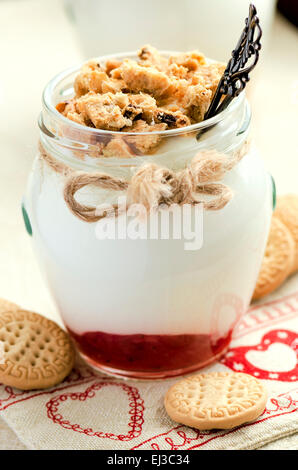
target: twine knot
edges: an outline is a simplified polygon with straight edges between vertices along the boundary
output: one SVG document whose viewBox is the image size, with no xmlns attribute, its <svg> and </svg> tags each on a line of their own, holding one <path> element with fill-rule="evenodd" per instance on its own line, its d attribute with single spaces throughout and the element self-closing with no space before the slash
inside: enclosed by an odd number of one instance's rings
<svg viewBox="0 0 298 470">
<path fill-rule="evenodd" d="M 98 172 L 93 173 L 77 172 L 63 164 L 57 165 L 57 161 L 40 145 L 40 155 L 56 172 L 63 173 L 66 177 L 64 188 L 64 198 L 67 205 L 74 215 L 87 222 L 95 222 L 110 214 L 106 209 L 99 214 L 95 207 L 85 205 L 78 202 L 75 197 L 77 191 L 88 185 L 94 185 L 109 190 L 127 192 L 127 208 L 133 204 L 140 204 L 144 206 L 147 212 L 156 209 L 161 205 L 184 204 L 194 205 L 202 202 L 205 210 L 220 210 L 233 198 L 233 192 L 229 187 L 220 182 L 224 175 L 236 165 L 247 151 L 247 142 L 245 142 L 240 149 L 231 156 L 224 155 L 214 150 L 201 151 L 193 158 L 187 167 L 177 172 L 153 163 L 145 163 L 136 171 L 129 182 Z M 112 212 L 118 217 L 120 208 L 114 203 Z"/>
</svg>

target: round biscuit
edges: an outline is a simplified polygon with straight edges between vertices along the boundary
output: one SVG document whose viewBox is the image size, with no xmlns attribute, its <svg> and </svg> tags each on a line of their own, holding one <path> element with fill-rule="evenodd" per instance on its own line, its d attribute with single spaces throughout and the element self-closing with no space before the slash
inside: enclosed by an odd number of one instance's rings
<svg viewBox="0 0 298 470">
<path fill-rule="evenodd" d="M 267 394 L 265 389 L 261 382 L 256 378 L 244 373 L 214 372 L 215 373 L 201 374 L 188 377 L 173 385 L 168 391 L 165 397 L 165 407 L 168 414 L 174 421 L 200 430 L 219 429 L 230 429 L 245 423 L 253 421 L 264 411 L 267 399 Z"/>
<path fill-rule="evenodd" d="M 293 265 L 295 254 L 295 243 L 287 227 L 274 215 L 272 216 L 271 225 L 264 256 L 253 295 L 253 300 L 258 299 L 272 292 L 281 285 L 290 273 Z"/>
<path fill-rule="evenodd" d="M 274 214 L 276 217 L 284 223 L 290 232 L 294 240 L 295 244 L 295 257 L 293 265 L 291 272 L 292 273 L 298 270 L 298 195 L 292 194 L 286 194 L 278 197 L 276 207 Z"/>
<path fill-rule="evenodd" d="M 11 302 L 5 299 L 0 298 L 0 314 L 9 311 L 16 311 L 22 309 L 18 305 Z"/>
<path fill-rule="evenodd" d="M 4 384 L 24 390 L 43 389 L 51 387 L 59 383 L 69 374 L 73 367 L 75 358 L 75 353 L 73 345 L 68 334 L 54 322 L 36 313 L 18 309 L 20 310 L 0 312 L 0 341 L 2 344 L 2 357 L 0 363 L 0 381 Z"/>
</svg>

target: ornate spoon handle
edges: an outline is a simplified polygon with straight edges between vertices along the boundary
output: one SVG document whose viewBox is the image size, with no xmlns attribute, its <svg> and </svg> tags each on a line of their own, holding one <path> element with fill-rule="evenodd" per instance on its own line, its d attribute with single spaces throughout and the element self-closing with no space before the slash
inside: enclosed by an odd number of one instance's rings
<svg viewBox="0 0 298 470">
<path fill-rule="evenodd" d="M 221 78 L 209 108 L 206 113 L 204 118 L 205 120 L 217 114 L 225 109 L 235 97 L 239 95 L 244 89 L 247 83 L 250 79 L 249 74 L 258 62 L 261 45 L 260 41 L 262 34 L 262 30 L 260 26 L 256 8 L 253 4 L 250 4 L 248 17 L 245 21 L 245 27 L 235 48 L 232 52 L 232 56 L 228 63 L 226 68 Z M 251 64 L 245 67 L 250 58 L 253 58 Z M 224 99 L 221 102 L 222 95 L 225 95 Z"/>
</svg>

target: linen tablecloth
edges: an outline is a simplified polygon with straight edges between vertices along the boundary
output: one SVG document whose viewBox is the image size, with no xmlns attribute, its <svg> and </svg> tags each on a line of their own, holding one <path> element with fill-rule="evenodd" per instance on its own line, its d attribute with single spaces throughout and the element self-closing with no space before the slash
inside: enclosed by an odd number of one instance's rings
<svg viewBox="0 0 298 470">
<path fill-rule="evenodd" d="M 24 392 L 0 385 L 0 414 L 25 445 L 32 449 L 131 449 L 176 450 L 227 449 L 255 449 L 275 440 L 291 435 L 298 431 L 298 365 L 297 361 L 298 347 L 298 276 L 294 276 L 279 292 L 267 300 L 251 307 L 238 323 L 228 353 L 220 360 L 203 371 L 223 371 L 230 370 L 248 373 L 264 381 L 269 395 L 265 411 L 256 421 L 231 430 L 201 432 L 174 422 L 167 416 L 163 404 L 164 393 L 177 379 L 150 381 L 123 380 L 94 372 L 79 359 L 71 375 L 61 384 L 49 390 Z"/>
</svg>

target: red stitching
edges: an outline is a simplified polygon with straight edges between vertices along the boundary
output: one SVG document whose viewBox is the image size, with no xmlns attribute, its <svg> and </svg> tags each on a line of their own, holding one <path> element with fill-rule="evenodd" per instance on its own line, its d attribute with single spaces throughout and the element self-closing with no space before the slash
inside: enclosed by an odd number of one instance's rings
<svg viewBox="0 0 298 470">
<path fill-rule="evenodd" d="M 19 396 L 29 395 L 33 391 L 17 391 L 11 387 L 0 384 L 4 387 L 4 391 L 9 395 L 6 398 L 0 399 L 0 411 L 4 410 L 10 406 L 17 403 L 42 395 L 47 394 L 51 394 L 77 384 L 79 385 L 90 382 L 90 379 L 94 380 L 99 376 L 89 367 L 83 367 L 81 368 L 74 368 L 71 373 L 61 384 L 70 384 L 72 385 L 62 387 L 58 387 L 54 389 L 40 392 L 36 392 L 29 396 L 23 399 L 14 401 L 3 407 L 2 408 L 3 403 L 4 403 Z M 102 377 L 102 380 L 111 380 L 110 378 L 106 377 Z"/>
<path fill-rule="evenodd" d="M 2 404 L 2 403 L 6 402 L 17 397 L 17 396 L 21 396 L 27 393 L 31 393 L 30 392 L 20 391 L 19 392 L 15 391 L 14 390 L 13 388 L 9 386 L 5 386 L 2 384 L 0 385 L 4 386 L 4 391 L 9 395 L 5 398 L 0 400 L 0 408 Z"/>
<path fill-rule="evenodd" d="M 267 326 L 273 326 L 281 322 L 289 321 L 290 319 L 298 317 L 297 316 L 297 312 L 295 313 L 289 313 L 289 314 L 266 323 L 266 322 L 260 325 L 253 327 L 245 329 L 247 330 L 242 329 L 239 331 L 237 331 L 237 326 L 236 328 L 236 332 L 234 329 L 234 333 L 232 336 L 232 341 L 243 337 L 247 335 L 263 329 Z"/>
<path fill-rule="evenodd" d="M 268 419 L 272 419 L 283 415 L 290 414 L 297 411 L 297 407 L 296 409 L 276 415 L 265 418 L 256 422 L 246 424 L 241 426 L 241 428 L 243 428 L 258 424 L 268 420 Z M 190 450 L 194 449 L 198 447 L 201 447 L 211 441 L 219 437 L 225 436 L 231 434 L 235 432 L 239 429 L 239 427 L 235 429 L 234 429 L 219 436 L 215 436 L 206 441 L 205 442 L 189 448 L 188 450 Z"/>
<path fill-rule="evenodd" d="M 105 437 L 113 439 L 126 440 L 130 440 L 140 435 L 143 423 L 143 410 L 144 412 L 143 400 L 140 399 L 139 408 L 137 412 L 130 421 L 129 426 L 132 428 L 126 436 L 107 433 L 103 436 L 97 434 L 102 434 L 89 429 L 84 430 L 78 425 L 73 425 L 72 429 L 77 432 L 83 432 L 88 435 L 99 435 L 96 437 Z M 38 396 L 52 394 L 58 391 L 65 390 L 71 387 L 75 384 L 80 385 L 88 383 L 98 377 L 93 371 L 89 369 L 89 379 L 80 381 L 82 376 L 81 371 L 79 369 L 73 373 L 78 375 L 74 378 L 71 376 L 63 382 L 71 384 L 48 391 L 39 392 L 14 401 L 8 404 L 1 409 L 4 410 L 11 406 L 20 402 L 29 400 Z M 281 298 L 261 304 L 250 307 L 247 314 L 256 310 L 260 310 L 265 307 L 281 303 L 290 299 L 297 300 L 298 292 Z M 5 402 L 20 396 L 23 396 L 32 392 L 16 392 L 10 387 L 5 387 L 4 390 L 9 396 L 0 400 L 0 406 Z M 189 444 L 191 441 L 204 438 L 205 434 L 199 433 L 193 438 L 187 438 L 185 433 L 181 430 L 176 433 L 185 440 L 184 445 Z M 168 434 L 174 430 L 178 430 L 181 426 L 177 426 L 164 433 L 152 437 L 132 448 L 135 449 L 148 442 L 154 439 Z M 269 419 L 295 412 L 297 409 L 289 411 L 276 415 L 267 417 L 257 422 L 244 425 L 243 427 L 254 425 Z M 236 429 L 223 434 L 215 436 L 204 442 L 190 448 L 190 450 L 204 445 L 212 440 L 236 431 Z M 278 401 L 272 397 L 271 402 L 278 407 Z M 175 445 L 170 437 L 165 441 L 169 444 Z M 122 384 L 109 383 L 107 382 L 102 385 L 115 385 L 122 386 Z M 159 448 L 158 443 L 152 443 L 151 448 Z M 285 317 L 273 321 L 274 323 L 285 320 Z M 60 396 L 67 398 L 72 393 L 68 393 Z M 110 380 L 110 378 L 101 377 L 101 380 Z M 139 434 L 133 436 L 134 432 Z M 291 401 L 287 407 L 292 404 Z M 133 437 L 126 438 L 131 435 Z M 138 418 L 141 414 L 141 419 Z M 180 445 L 176 447 L 182 447 Z"/>
<path fill-rule="evenodd" d="M 97 382 L 88 388 L 83 392 L 70 392 L 51 399 L 46 405 L 47 411 L 47 415 L 54 423 L 58 424 L 64 428 L 78 432 L 89 436 L 93 436 L 101 438 L 108 438 L 114 440 L 125 441 L 129 441 L 137 437 L 141 434 L 144 421 L 143 417 L 144 407 L 144 402 L 141 398 L 137 388 L 121 383 L 107 382 Z M 70 421 L 64 419 L 62 415 L 58 413 L 58 409 L 61 402 L 65 401 L 70 398 L 72 400 L 86 401 L 89 398 L 93 398 L 96 394 L 95 392 L 106 386 L 114 386 L 122 388 L 128 394 L 130 411 L 129 412 L 130 420 L 127 426 L 132 429 L 125 435 L 121 434 L 117 435 L 116 434 L 99 431 L 95 431 L 91 428 L 83 428 L 78 424 L 71 424 Z"/>
<path fill-rule="evenodd" d="M 290 300 L 298 301 L 298 292 L 272 301 L 257 305 L 252 306 L 247 310 L 246 315 L 242 316 L 235 328 L 233 334 L 233 339 L 237 339 L 242 337 L 246 335 L 264 328 L 267 324 L 271 326 L 282 321 L 287 321 L 292 318 L 296 317 L 298 311 L 298 307 L 294 307 L 295 311 L 293 313 L 293 306 L 291 306 L 292 311 L 288 313 L 284 313 L 278 317 L 270 320 L 262 318 L 265 308 L 280 304 L 280 308 L 284 308 L 286 305 L 290 307 L 285 303 Z M 245 325 L 246 321 L 252 321 L 253 319 L 252 314 L 256 311 L 258 311 L 262 324 L 253 325 L 249 326 Z"/>
<path fill-rule="evenodd" d="M 207 431 L 206 433 L 194 429 L 192 430 L 196 432 L 196 436 L 192 438 L 186 438 L 184 443 L 180 445 L 174 445 L 170 450 L 177 450 L 189 442 L 186 441 L 192 441 L 202 439 L 207 435 L 211 433 Z M 196 448 L 201 447 L 213 440 L 223 437 L 239 430 L 240 426 L 234 429 L 220 434 L 212 437 L 206 441 L 183 450 L 191 450 Z M 179 428 L 183 428 L 185 426 L 177 426 L 164 433 L 159 434 L 150 438 L 131 448 L 130 450 L 135 450 L 153 440 L 166 435 L 173 431 L 177 431 Z M 269 419 L 272 419 L 276 417 L 296 412 L 298 408 L 294 408 L 296 409 L 289 411 L 272 416 L 269 416 L 261 420 L 252 423 L 248 423 L 240 427 L 242 428 L 252 426 L 265 421 Z M 159 444 L 154 441 L 151 445 L 152 449 L 160 450 Z M 174 441 L 170 438 L 165 438 L 167 444 Z M 186 436 L 183 430 L 182 433 Z"/>
<path fill-rule="evenodd" d="M 283 297 L 270 301 L 260 304 L 251 306 L 248 310 L 248 312 L 250 312 L 257 309 L 262 308 L 265 306 L 268 306 L 285 301 L 289 299 L 294 298 L 296 297 L 298 301 L 298 291 L 296 292 Z"/>
<path fill-rule="evenodd" d="M 29 399 L 44 395 L 49 395 L 57 392 L 63 390 L 68 389 L 74 386 L 74 384 L 70 384 L 70 385 L 65 386 L 51 390 L 50 390 L 39 392 L 16 401 L 12 402 L 1 408 L 0 407 L 0 411 L 4 411 L 5 410 L 11 406 L 21 402 L 31 400 Z M 86 379 L 85 381 L 77 382 L 76 385 L 80 385 L 88 383 L 93 381 L 95 379 Z M 27 394 L 25 393 L 32 393 L 30 392 L 24 392 L 19 395 Z"/>
</svg>

